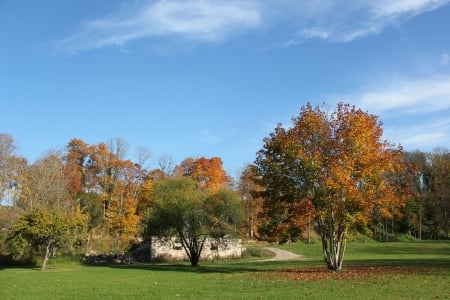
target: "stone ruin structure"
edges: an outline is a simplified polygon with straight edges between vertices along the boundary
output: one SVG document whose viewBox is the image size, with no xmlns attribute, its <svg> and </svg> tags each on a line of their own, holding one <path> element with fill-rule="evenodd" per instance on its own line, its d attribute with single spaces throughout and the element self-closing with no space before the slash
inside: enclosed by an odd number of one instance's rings
<svg viewBox="0 0 450 300">
<path fill-rule="evenodd" d="M 123 254 L 101 254 L 91 253 L 83 255 L 81 259 L 84 264 L 99 264 L 118 263 L 131 264 L 137 262 L 165 262 L 189 260 L 185 251 L 178 239 L 174 237 L 170 238 L 156 237 L 152 237 L 151 244 L 141 241 L 140 247 L 129 253 Z M 201 255 L 200 260 L 227 259 L 241 258 L 243 250 L 242 243 L 242 239 L 226 238 L 208 238 L 205 242 Z"/>
<path fill-rule="evenodd" d="M 242 239 L 222 238 L 216 239 L 212 238 L 208 238 L 205 242 L 201 255 L 201 260 L 224 259 L 241 258 L 242 254 Z M 179 241 L 175 237 L 169 238 L 163 238 L 153 237 L 151 247 L 151 260 L 165 260 L 170 261 L 175 260 L 188 260 L 187 254 Z"/>
</svg>

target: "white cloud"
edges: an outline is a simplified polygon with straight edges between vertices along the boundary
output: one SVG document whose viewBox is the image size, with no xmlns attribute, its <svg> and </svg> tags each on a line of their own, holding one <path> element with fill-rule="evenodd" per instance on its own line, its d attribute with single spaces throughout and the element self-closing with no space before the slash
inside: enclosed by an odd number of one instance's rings
<svg viewBox="0 0 450 300">
<path fill-rule="evenodd" d="M 413 16 L 429 11 L 433 10 L 447 3 L 447 0 L 398 0 L 394 1 L 390 0 L 380 0 L 378 1 L 374 1 L 369 5 L 373 5 L 373 10 L 377 16 L 382 17 L 387 17 L 401 15 Z"/>
<path fill-rule="evenodd" d="M 437 147 L 450 147 L 450 75 L 442 75 L 421 79 L 392 79 L 389 84 L 378 84 L 376 87 L 372 86 L 357 94 L 338 97 L 344 99 L 369 112 L 378 115 L 384 124 L 385 138 L 395 143 L 401 144 L 408 150 L 422 149 L 427 151 Z"/>
<path fill-rule="evenodd" d="M 392 79 L 389 84 L 381 84 L 379 83 L 377 87 L 367 88 L 363 91 L 357 94 L 346 96 L 346 99 L 351 99 L 361 107 L 371 112 L 378 113 L 403 114 L 417 114 L 434 112 L 445 109 L 450 109 L 450 76 L 447 75 L 443 76 L 436 76 L 431 78 L 421 79 Z"/>
<path fill-rule="evenodd" d="M 319 38 L 326 39 L 330 37 L 331 35 L 329 32 L 323 29 L 317 28 L 307 28 L 300 31 L 300 35 L 307 38 L 313 38 L 317 37 Z"/>
<path fill-rule="evenodd" d="M 253 1 L 239 0 L 220 1 L 198 0 L 187 1 L 181 0 L 162 0 L 158 1 L 146 1 L 140 4 L 121 11 L 110 17 L 89 21 L 84 24 L 78 33 L 62 41 L 59 46 L 71 52 L 77 52 L 82 50 L 100 48 L 111 46 L 122 46 L 135 40 L 162 37 L 175 37 L 197 41 L 220 42 L 232 34 L 256 27 L 260 24 L 259 6 L 257 2 Z"/>
<path fill-rule="evenodd" d="M 251 30 L 277 30 L 287 36 L 287 42 L 280 42 L 276 45 L 285 47 L 297 45 L 301 39 L 310 38 L 326 39 L 337 42 L 345 42 L 382 32 L 385 28 L 398 25 L 405 20 L 436 9 L 450 2 L 450 0 L 379 0 L 375 1 L 361 0 L 340 1 L 336 0 L 311 1 L 283 0 L 269 1 L 265 0 L 142 0 L 133 6 L 123 7 L 112 15 L 85 22 L 76 33 L 60 42 L 59 46 L 70 52 L 113 46 L 123 46 L 136 40 L 161 38 L 176 39 L 185 39 L 196 42 L 222 42 L 240 33 Z"/>
<path fill-rule="evenodd" d="M 380 33 L 388 27 L 396 26 L 404 21 L 424 13 L 432 11 L 448 3 L 450 0 L 379 0 L 375 1 L 355 0 L 345 2 L 334 0 L 327 1 L 317 1 L 307 7 L 308 12 L 303 15 L 302 29 L 298 33 L 303 38 L 319 38 L 332 40 L 336 42 L 350 42 L 356 39 Z"/>
<path fill-rule="evenodd" d="M 406 150 L 411 151 L 418 149 L 425 151 L 430 151 L 436 148 L 444 147 L 445 148 L 450 148 L 450 118 L 444 118 L 441 120 L 433 121 L 428 118 L 421 120 L 413 120 L 407 124 L 402 126 L 394 123 L 396 121 L 392 120 L 388 123 L 393 123 L 389 126 L 384 128 L 385 135 L 390 141 L 401 144 Z"/>
<path fill-rule="evenodd" d="M 413 133 L 409 134 L 411 135 L 406 135 L 402 140 L 404 147 L 406 147 L 411 150 L 414 149 L 419 149 L 424 147 L 428 148 L 430 147 L 426 145 L 431 145 L 431 144 L 435 145 L 440 143 L 444 140 L 445 141 L 446 136 L 445 132 L 440 131 L 440 132 Z"/>
</svg>

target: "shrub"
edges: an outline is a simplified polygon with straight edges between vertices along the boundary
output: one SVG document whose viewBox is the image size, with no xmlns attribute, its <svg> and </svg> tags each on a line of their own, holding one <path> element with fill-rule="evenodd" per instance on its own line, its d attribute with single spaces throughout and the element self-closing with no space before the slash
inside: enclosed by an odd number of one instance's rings
<svg viewBox="0 0 450 300">
<path fill-rule="evenodd" d="M 272 252 L 260 247 L 247 247 L 242 253 L 242 258 L 261 258 L 268 257 L 272 256 Z"/>
</svg>

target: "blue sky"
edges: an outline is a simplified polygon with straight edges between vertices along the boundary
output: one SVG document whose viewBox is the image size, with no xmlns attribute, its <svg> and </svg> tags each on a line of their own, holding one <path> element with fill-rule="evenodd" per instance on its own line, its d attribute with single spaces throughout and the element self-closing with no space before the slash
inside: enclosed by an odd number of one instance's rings
<svg viewBox="0 0 450 300">
<path fill-rule="evenodd" d="M 221 157 L 228 173 L 234 177 L 248 163 L 253 162 L 263 140 L 279 121 L 287 126 L 305 103 L 320 104 L 324 102 L 332 108 L 341 100 L 378 115 L 384 124 L 385 137 L 392 142 L 403 145 L 405 149 L 429 151 L 437 147 L 450 147 L 450 0 L 345 0 L 304 1 L 292 0 L 107 0 L 72 1 L 68 0 L 0 0 L 0 132 L 11 134 L 19 145 L 18 153 L 33 161 L 50 150 L 62 149 L 71 138 L 79 138 L 92 145 L 118 136 L 130 144 L 129 156 L 133 159 L 135 149 L 144 145 L 152 152 L 154 165 L 161 155 L 171 155 L 177 163 L 190 156 Z"/>
</svg>

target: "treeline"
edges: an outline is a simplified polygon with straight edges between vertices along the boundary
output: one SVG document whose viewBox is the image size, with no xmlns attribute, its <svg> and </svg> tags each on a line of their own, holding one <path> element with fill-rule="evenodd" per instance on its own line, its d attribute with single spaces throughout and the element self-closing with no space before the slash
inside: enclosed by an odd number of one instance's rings
<svg viewBox="0 0 450 300">
<path fill-rule="evenodd" d="M 412 181 L 411 190 L 411 197 L 404 208 L 402 214 L 391 226 L 384 226 L 386 231 L 407 233 L 412 235 L 418 239 L 448 239 L 450 226 L 450 152 L 446 149 L 437 149 L 430 153 L 418 151 L 405 153 L 405 160 L 412 165 L 416 171 Z M 380 227 L 382 222 L 378 222 Z"/>
<path fill-rule="evenodd" d="M 9 134 L 0 134 L 0 192 L 2 203 L 0 214 L 0 227 L 2 231 L 2 241 L 0 250 L 4 253 L 12 252 L 17 256 L 41 254 L 64 248 L 68 251 L 77 251 L 101 253 L 124 253 L 139 244 L 145 232 L 149 232 L 147 224 L 149 211 L 155 208 L 155 200 L 161 198 L 162 191 L 155 194 L 155 187 L 157 182 L 179 178 L 189 178 L 196 190 L 202 191 L 202 199 L 211 199 L 215 195 L 229 195 L 226 191 L 231 191 L 238 199 L 238 192 L 231 189 L 233 181 L 224 171 L 221 158 L 187 158 L 177 166 L 170 157 L 162 157 L 158 162 L 158 167 L 151 169 L 145 167 L 150 157 L 148 150 L 139 150 L 137 162 L 127 159 L 128 144 L 122 139 L 113 139 L 107 142 L 90 145 L 79 139 L 71 139 L 62 152 L 51 152 L 30 165 L 25 158 L 16 155 L 16 145 L 14 140 Z M 187 193 L 193 191 L 183 190 L 179 193 Z"/>
<path fill-rule="evenodd" d="M 16 154 L 16 144 L 12 136 L 0 133 L 0 192 L 2 203 L 0 207 L 0 252 L 4 254 L 31 254 L 44 244 L 49 252 L 64 248 L 73 252 L 78 251 L 102 253 L 123 253 L 136 246 L 149 231 L 149 213 L 154 207 L 155 201 L 154 186 L 159 186 L 158 202 L 165 198 L 158 182 L 178 178 L 191 178 L 196 190 L 205 192 L 203 199 L 222 199 L 231 192 L 240 200 L 233 212 L 234 216 L 243 215 L 242 221 L 237 217 L 233 222 L 233 234 L 246 238 L 267 240 L 280 242 L 299 239 L 312 240 L 316 227 L 314 209 L 311 203 L 303 203 L 294 209 L 296 215 L 282 213 L 275 207 L 264 187 L 255 165 L 249 165 L 236 183 L 224 170 L 220 158 L 187 158 L 178 165 L 169 157 L 162 157 L 155 168 L 148 168 L 149 150 L 141 149 L 135 162 L 127 158 L 128 145 L 123 139 L 117 139 L 90 145 L 79 139 L 71 139 L 62 152 L 52 152 L 32 163 Z M 444 148 L 431 152 L 403 152 L 403 161 L 406 167 L 402 176 L 408 199 L 402 209 L 377 213 L 375 209 L 367 226 L 355 224 L 354 230 L 382 241 L 391 241 L 400 233 L 415 239 L 449 239 L 450 189 L 450 152 Z M 41 222 L 44 229 L 53 224 L 56 234 L 66 233 L 66 238 L 47 237 L 46 244 L 42 242 L 36 249 L 26 241 L 26 218 L 31 222 Z M 204 220 L 219 220 L 223 217 L 216 210 Z M 221 208 L 206 201 L 202 205 Z M 212 209 L 203 209 L 206 214 L 212 213 Z M 52 239 L 53 247 L 47 247 Z"/>
</svg>

